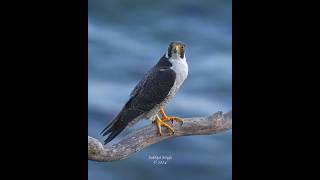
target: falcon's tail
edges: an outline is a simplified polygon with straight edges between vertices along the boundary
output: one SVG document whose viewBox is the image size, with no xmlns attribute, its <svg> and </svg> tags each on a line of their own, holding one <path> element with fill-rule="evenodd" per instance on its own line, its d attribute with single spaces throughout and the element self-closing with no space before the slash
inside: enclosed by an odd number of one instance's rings
<svg viewBox="0 0 320 180">
<path fill-rule="evenodd" d="M 142 112 L 137 110 L 124 110 L 119 113 L 119 115 L 100 133 L 104 136 L 108 135 L 110 132 L 110 134 L 106 140 L 105 139 L 104 144 L 106 144 L 112 140 L 125 129 L 125 128 L 129 123 L 131 121 L 138 117 L 138 116 L 142 114 Z"/>
</svg>

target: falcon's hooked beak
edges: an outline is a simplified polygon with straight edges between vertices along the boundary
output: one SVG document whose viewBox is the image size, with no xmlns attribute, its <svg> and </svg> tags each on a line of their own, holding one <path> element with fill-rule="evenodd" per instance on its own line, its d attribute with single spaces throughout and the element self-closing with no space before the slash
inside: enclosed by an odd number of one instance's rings
<svg viewBox="0 0 320 180">
<path fill-rule="evenodd" d="M 180 58 L 178 57 L 183 58 L 184 58 L 185 52 L 185 44 L 181 42 L 177 41 L 175 42 L 171 42 L 168 48 L 168 53 L 167 51 L 168 58 L 174 57 L 173 58 L 175 59 Z"/>
<path fill-rule="evenodd" d="M 173 52 L 176 53 L 179 51 L 179 47 L 178 46 L 174 46 L 173 48 Z M 180 54 L 180 53 L 179 52 L 179 54 Z"/>
</svg>

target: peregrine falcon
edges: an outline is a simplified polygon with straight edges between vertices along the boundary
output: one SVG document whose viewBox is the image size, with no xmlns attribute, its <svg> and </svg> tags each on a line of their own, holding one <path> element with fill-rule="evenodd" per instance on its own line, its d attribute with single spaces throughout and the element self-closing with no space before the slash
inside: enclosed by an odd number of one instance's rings
<svg viewBox="0 0 320 180">
<path fill-rule="evenodd" d="M 101 133 L 104 136 L 110 134 L 104 142 L 105 145 L 112 140 L 127 127 L 131 126 L 142 119 L 153 119 L 152 123 L 156 124 L 160 136 L 164 135 L 160 127 L 165 126 L 170 131 L 170 135 L 174 134 L 174 129 L 166 121 L 176 121 L 182 123 L 184 122 L 181 118 L 173 116 L 167 116 L 164 110 L 164 107 L 174 95 L 187 77 L 188 73 L 188 65 L 186 61 L 185 53 L 186 47 L 184 43 L 176 41 L 170 43 L 167 51 L 160 59 L 157 64 L 150 69 L 145 75 L 143 79 L 139 81 L 131 93 L 129 99 L 123 107 L 121 111 Z M 161 118 L 158 116 L 161 115 Z"/>
</svg>

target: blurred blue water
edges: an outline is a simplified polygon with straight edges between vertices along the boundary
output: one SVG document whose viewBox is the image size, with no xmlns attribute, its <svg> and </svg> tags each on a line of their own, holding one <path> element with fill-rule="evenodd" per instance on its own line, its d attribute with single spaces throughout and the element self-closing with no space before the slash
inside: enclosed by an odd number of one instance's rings
<svg viewBox="0 0 320 180">
<path fill-rule="evenodd" d="M 231 47 L 232 43 L 231 28 L 231 0 L 197 0 L 156 1 L 138 0 L 89 0 L 89 7 L 89 88 L 89 115 L 88 119 L 89 135 L 102 140 L 99 133 L 105 126 L 119 111 L 128 98 L 131 91 L 137 82 L 149 68 L 153 66 L 165 52 L 170 41 L 177 40 L 185 42 L 187 46 L 186 56 L 189 66 L 189 76 L 177 94 L 166 108 L 168 113 L 183 117 L 200 116 L 208 115 L 219 110 L 227 111 L 232 108 L 232 93 L 231 64 L 232 60 Z M 126 160 L 109 163 L 101 163 L 88 161 L 89 180 L 116 179 L 162 179 L 183 178 L 184 180 L 203 179 L 231 180 L 231 153 L 232 131 L 221 134 L 206 136 L 183 137 L 165 141 L 147 148 Z M 148 159 L 148 155 L 171 155 L 173 159 L 169 161 L 167 165 L 153 165 L 152 161 Z M 149 121 L 143 121 L 120 135 L 120 138 L 140 126 L 150 123 Z"/>
</svg>

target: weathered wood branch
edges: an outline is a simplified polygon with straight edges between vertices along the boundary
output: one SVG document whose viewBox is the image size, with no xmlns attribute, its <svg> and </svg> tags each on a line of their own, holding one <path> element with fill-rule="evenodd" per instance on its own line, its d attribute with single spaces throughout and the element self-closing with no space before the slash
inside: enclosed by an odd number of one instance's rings
<svg viewBox="0 0 320 180">
<path fill-rule="evenodd" d="M 198 135 L 205 135 L 214 134 L 232 129 L 232 110 L 224 114 L 220 111 L 210 116 L 205 117 L 201 117 L 185 118 L 182 125 L 176 121 L 172 126 L 175 130 L 174 135 L 169 135 L 169 131 L 165 128 L 163 128 L 163 136 L 158 136 L 156 126 L 152 124 L 146 126 L 128 135 L 121 140 L 117 144 L 103 146 L 101 142 L 94 138 L 88 136 L 88 160 L 106 162 L 120 160 L 128 158 L 131 155 L 151 145 L 159 142 L 163 140 L 181 136 Z"/>
</svg>

